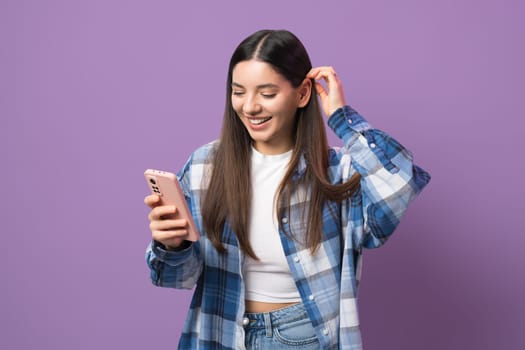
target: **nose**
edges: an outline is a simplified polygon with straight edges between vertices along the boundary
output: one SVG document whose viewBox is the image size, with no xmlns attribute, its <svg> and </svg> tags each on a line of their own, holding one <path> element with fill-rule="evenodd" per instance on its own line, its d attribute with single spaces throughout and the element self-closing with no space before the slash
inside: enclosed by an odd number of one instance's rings
<svg viewBox="0 0 525 350">
<path fill-rule="evenodd" d="M 261 112 L 262 111 L 262 107 L 254 96 L 247 96 L 243 104 L 242 110 L 244 114 L 249 115 L 255 115 Z"/>
</svg>

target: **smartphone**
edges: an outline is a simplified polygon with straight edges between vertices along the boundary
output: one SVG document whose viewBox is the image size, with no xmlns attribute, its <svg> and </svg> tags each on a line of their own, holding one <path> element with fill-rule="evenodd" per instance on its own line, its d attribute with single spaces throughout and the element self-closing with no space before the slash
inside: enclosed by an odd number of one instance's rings
<svg viewBox="0 0 525 350">
<path fill-rule="evenodd" d="M 152 193 L 160 196 L 161 205 L 172 205 L 176 206 L 177 210 L 173 217 L 176 219 L 186 219 L 188 226 L 188 236 L 185 240 L 196 241 L 199 239 L 199 234 L 190 211 L 176 175 L 170 172 L 162 171 L 161 170 L 147 169 L 144 173 L 147 182 Z"/>
</svg>

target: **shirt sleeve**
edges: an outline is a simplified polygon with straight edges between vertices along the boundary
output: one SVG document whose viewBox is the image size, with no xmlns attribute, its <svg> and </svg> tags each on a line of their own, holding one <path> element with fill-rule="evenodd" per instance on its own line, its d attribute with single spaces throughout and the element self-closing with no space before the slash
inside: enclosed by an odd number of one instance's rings
<svg viewBox="0 0 525 350">
<path fill-rule="evenodd" d="M 414 164 L 412 154 L 397 141 L 383 131 L 373 129 L 363 116 L 349 106 L 345 106 L 335 111 L 328 120 L 328 124 L 338 137 L 343 140 L 344 145 L 338 152 L 338 166 L 343 181 L 349 180 L 356 171 L 361 175 L 360 189 L 351 199 L 352 205 L 347 206 L 349 210 L 355 209 L 355 202 L 361 206 L 360 210 L 347 214 L 351 221 L 354 248 L 375 248 L 385 243 L 399 223 L 409 204 L 430 181 L 430 174 Z M 362 217 L 357 218 L 355 212 L 359 212 Z"/>
<path fill-rule="evenodd" d="M 174 251 L 165 249 L 163 245 L 155 241 L 151 241 L 146 250 L 145 258 L 150 271 L 150 277 L 153 284 L 158 286 L 182 289 L 192 289 L 200 276 L 203 264 L 200 252 L 200 242 L 193 242 L 179 250 Z M 191 168 L 192 156 L 177 175 L 180 184 L 191 212 L 195 215 L 192 205 L 191 178 L 190 172 Z"/>
<path fill-rule="evenodd" d="M 191 289 L 196 283 L 202 268 L 202 263 L 199 257 L 198 247 L 198 243 L 192 243 L 184 249 L 179 251 L 170 251 L 165 249 L 162 245 L 153 240 L 148 246 L 146 253 L 146 261 L 150 270 L 150 277 L 153 284 L 162 287 L 168 287 L 182 289 Z"/>
</svg>

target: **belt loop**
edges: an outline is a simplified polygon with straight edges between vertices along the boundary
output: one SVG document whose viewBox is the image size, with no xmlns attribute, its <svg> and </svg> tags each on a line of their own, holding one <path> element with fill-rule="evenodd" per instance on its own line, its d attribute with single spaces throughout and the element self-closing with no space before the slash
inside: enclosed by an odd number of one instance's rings
<svg viewBox="0 0 525 350">
<path fill-rule="evenodd" d="M 263 313 L 264 320 L 265 324 L 266 333 L 266 337 L 272 337 L 272 324 L 271 320 L 270 313 Z"/>
</svg>

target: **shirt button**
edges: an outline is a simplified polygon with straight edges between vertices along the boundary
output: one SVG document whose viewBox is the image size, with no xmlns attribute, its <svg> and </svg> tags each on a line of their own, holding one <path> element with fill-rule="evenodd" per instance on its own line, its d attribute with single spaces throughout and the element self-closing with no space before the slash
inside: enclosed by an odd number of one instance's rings
<svg viewBox="0 0 525 350">
<path fill-rule="evenodd" d="M 315 296 L 313 294 L 309 296 L 308 299 L 311 301 L 315 300 Z"/>
<path fill-rule="evenodd" d="M 323 335 L 327 336 L 329 334 L 329 330 L 326 328 L 325 327 L 322 331 Z"/>
<path fill-rule="evenodd" d="M 244 317 L 242 322 L 243 326 L 247 326 L 249 323 L 249 318 L 245 317 Z"/>
<path fill-rule="evenodd" d="M 349 124 L 352 124 L 353 120 L 352 122 L 352 119 L 349 118 L 348 121 Z"/>
<path fill-rule="evenodd" d="M 294 256 L 294 262 L 297 263 L 300 261 L 300 258 L 296 256 L 295 258 Z"/>
<path fill-rule="evenodd" d="M 287 217 L 283 217 L 281 221 L 282 221 L 283 224 L 287 224 L 288 222 L 288 218 Z"/>
<path fill-rule="evenodd" d="M 370 143 L 370 147 L 373 148 L 377 147 L 376 146 L 376 144 L 374 143 Z"/>
</svg>

